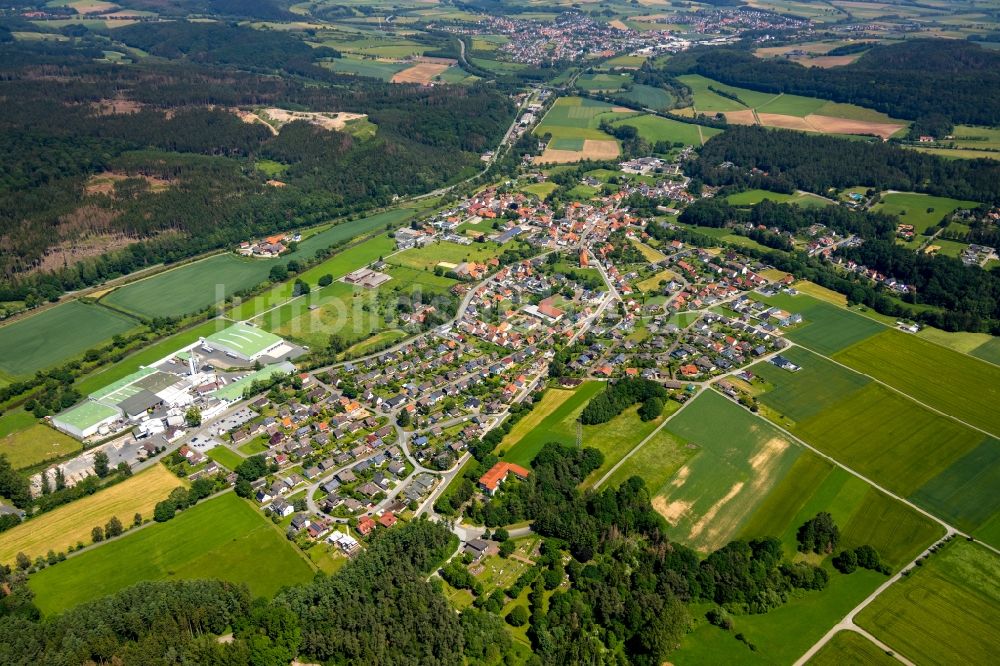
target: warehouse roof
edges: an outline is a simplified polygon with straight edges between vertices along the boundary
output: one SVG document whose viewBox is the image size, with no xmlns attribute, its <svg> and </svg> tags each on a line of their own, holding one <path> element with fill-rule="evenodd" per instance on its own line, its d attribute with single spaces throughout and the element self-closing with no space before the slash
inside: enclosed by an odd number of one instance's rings
<svg viewBox="0 0 1000 666">
<path fill-rule="evenodd" d="M 141 379 L 158 371 L 154 368 L 145 367 L 124 377 L 88 395 L 94 400 L 101 400 L 127 387 Z M 126 395 L 116 400 L 116 402 L 129 396 Z"/>
<path fill-rule="evenodd" d="M 109 418 L 119 416 L 118 410 L 96 402 L 88 400 L 80 405 L 65 412 L 55 417 L 55 420 L 74 427 L 82 431 Z"/>
<path fill-rule="evenodd" d="M 244 389 L 250 386 L 254 380 L 264 380 L 279 372 L 288 373 L 295 371 L 293 364 L 286 362 L 266 366 L 260 370 L 252 372 L 240 379 L 212 392 L 213 397 L 229 401 L 241 399 Z"/>
<path fill-rule="evenodd" d="M 205 338 L 205 342 L 212 346 L 217 346 L 225 348 L 249 357 L 260 353 L 277 343 L 281 342 L 282 338 L 273 334 L 254 327 L 238 323 L 219 332 L 211 334 Z"/>
</svg>

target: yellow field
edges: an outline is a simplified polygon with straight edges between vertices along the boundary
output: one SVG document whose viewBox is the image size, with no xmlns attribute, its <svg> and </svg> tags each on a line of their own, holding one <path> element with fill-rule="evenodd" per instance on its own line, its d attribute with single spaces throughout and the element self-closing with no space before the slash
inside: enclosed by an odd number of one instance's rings
<svg viewBox="0 0 1000 666">
<path fill-rule="evenodd" d="M 772 268 L 770 269 L 766 269 L 760 272 L 761 276 L 769 280 L 773 280 L 775 281 L 783 279 L 789 274 L 785 272 L 777 269 Z"/>
<path fill-rule="evenodd" d="M 668 281 L 674 278 L 675 276 L 673 272 L 669 270 L 664 270 L 636 284 L 636 288 L 643 292 L 646 292 L 658 290 L 661 281 Z"/>
<path fill-rule="evenodd" d="M 666 255 L 652 247 L 642 242 L 635 239 L 631 239 L 633 243 L 647 261 L 651 263 L 656 263 L 661 261 L 666 258 Z"/>
<path fill-rule="evenodd" d="M 805 294 L 841 307 L 847 307 L 847 297 L 840 293 L 829 289 L 808 281 L 803 280 L 794 284 L 794 288 L 798 291 Z"/>
<path fill-rule="evenodd" d="M 144 518 L 149 518 L 156 503 L 165 498 L 172 489 L 187 484 L 158 463 L 153 467 L 109 488 L 61 507 L 6 532 L 0 540 L 0 562 L 13 564 L 17 553 L 23 552 L 33 559 L 51 549 L 57 552 L 64 551 L 79 541 L 90 545 L 92 527 L 103 526 L 114 515 L 125 525 L 131 525 L 135 513 L 141 513 Z"/>
</svg>

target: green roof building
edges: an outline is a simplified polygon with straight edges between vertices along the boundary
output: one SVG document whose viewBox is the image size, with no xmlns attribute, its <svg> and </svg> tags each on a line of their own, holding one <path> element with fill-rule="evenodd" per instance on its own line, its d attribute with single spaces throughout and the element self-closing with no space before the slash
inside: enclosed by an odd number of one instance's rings
<svg viewBox="0 0 1000 666">
<path fill-rule="evenodd" d="M 60 430 L 78 438 L 83 439 L 97 432 L 101 426 L 109 424 L 120 418 L 122 410 L 89 400 L 52 418 L 52 425 Z"/>
<path fill-rule="evenodd" d="M 233 357 L 248 361 L 254 361 L 263 356 L 279 356 L 290 350 L 281 337 L 255 327 L 238 323 L 223 330 L 212 334 L 202 339 L 202 346 L 215 350 L 220 350 Z"/>
</svg>

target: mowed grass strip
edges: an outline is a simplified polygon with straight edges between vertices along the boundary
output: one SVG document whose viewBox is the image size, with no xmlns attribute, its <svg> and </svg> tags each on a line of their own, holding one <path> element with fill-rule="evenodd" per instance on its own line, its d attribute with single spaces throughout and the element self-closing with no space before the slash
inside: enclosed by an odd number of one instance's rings
<svg viewBox="0 0 1000 666">
<path fill-rule="evenodd" d="M 800 371 L 792 372 L 782 369 L 769 362 L 757 363 L 749 369 L 774 387 L 758 397 L 764 404 L 796 422 L 810 418 L 868 384 L 872 380 L 800 347 L 791 347 L 781 354 L 801 367 Z"/>
<path fill-rule="evenodd" d="M 807 662 L 811 666 L 898 666 L 899 662 L 865 637 L 853 631 L 844 630 L 838 633 Z"/>
<path fill-rule="evenodd" d="M 1000 367 L 979 360 L 894 329 L 888 329 L 834 355 L 835 360 L 876 378 L 927 405 L 1000 437 Z"/>
<path fill-rule="evenodd" d="M 80 442 L 52 428 L 42 424 L 34 424 L 26 429 L 6 436 L 0 439 L 0 454 L 5 455 L 15 469 L 24 469 L 55 458 L 63 457 L 81 450 L 82 446 Z"/>
<path fill-rule="evenodd" d="M 550 389 L 539 404 L 516 425 L 512 429 L 500 444 L 498 450 L 505 450 L 504 460 L 522 465 L 528 466 L 547 441 L 555 441 L 566 443 L 575 443 L 576 429 L 565 430 L 562 425 L 563 421 L 575 412 L 581 411 L 589 399 L 605 388 L 603 382 L 586 382 L 572 390 Z M 522 421 L 528 421 L 528 425 L 520 428 Z"/>
<path fill-rule="evenodd" d="M 698 447 L 694 457 L 674 474 L 653 499 L 653 506 L 670 523 L 670 536 L 705 553 L 722 546 L 737 534 L 766 496 L 788 472 L 803 449 L 794 445 L 770 424 L 748 412 L 714 391 L 705 391 L 665 426 L 672 435 L 686 444 Z"/>
<path fill-rule="evenodd" d="M 139 325 L 136 320 L 96 304 L 88 304 L 74 300 L 50 308 L 0 327 L 0 372 L 13 376 L 24 376 L 59 364 L 107 341 L 117 334 L 124 333 Z"/>
<path fill-rule="evenodd" d="M 167 523 L 152 525 L 46 569 L 31 578 L 30 586 L 35 593 L 35 602 L 44 614 L 52 614 L 112 593 L 143 580 L 212 578 L 247 584 L 254 596 L 271 596 L 283 586 L 311 580 L 314 571 L 282 534 L 248 503 L 231 492 L 188 509 Z"/>
<path fill-rule="evenodd" d="M 880 384 L 871 383 L 814 416 L 799 423 L 792 429 L 795 434 L 825 453 L 897 494 L 908 496 L 978 445 L 982 438 L 981 434 L 923 408 Z"/>
<path fill-rule="evenodd" d="M 794 313 L 800 313 L 804 319 L 803 323 L 787 330 L 785 336 L 791 340 L 821 354 L 830 355 L 885 330 L 885 326 L 873 320 L 803 294 L 793 296 L 782 293 L 771 297 L 761 297 L 762 301 Z"/>
<path fill-rule="evenodd" d="M 997 622 L 997 611 L 1000 606 L 1000 557 L 980 546 L 961 540 L 955 540 L 914 570 L 908 577 L 892 585 L 857 616 L 856 622 L 905 657 L 919 664 L 982 664 L 995 663 L 1000 639 L 1000 626 Z"/>
<path fill-rule="evenodd" d="M 130 524 L 135 513 L 140 513 L 145 518 L 149 518 L 156 503 L 164 499 L 174 489 L 186 483 L 158 464 L 122 482 L 27 521 L 3 534 L 0 544 L 0 562 L 12 564 L 18 552 L 23 552 L 33 559 L 40 555 L 44 555 L 51 549 L 57 552 L 64 551 L 78 542 L 91 543 L 91 530 L 96 526 L 104 526 L 111 517 L 116 516 L 125 524 Z"/>
</svg>

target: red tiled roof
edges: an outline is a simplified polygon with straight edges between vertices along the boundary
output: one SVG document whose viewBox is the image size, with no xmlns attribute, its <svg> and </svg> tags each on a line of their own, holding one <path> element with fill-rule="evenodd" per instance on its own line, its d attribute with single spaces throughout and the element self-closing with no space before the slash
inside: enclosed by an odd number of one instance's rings
<svg viewBox="0 0 1000 666">
<path fill-rule="evenodd" d="M 530 471 L 516 464 L 505 462 L 498 462 L 480 478 L 480 484 L 492 491 L 496 489 L 500 483 L 506 478 L 508 473 L 513 473 L 517 476 L 523 479 L 528 477 Z"/>
</svg>

